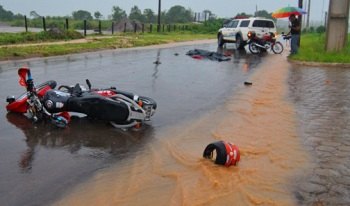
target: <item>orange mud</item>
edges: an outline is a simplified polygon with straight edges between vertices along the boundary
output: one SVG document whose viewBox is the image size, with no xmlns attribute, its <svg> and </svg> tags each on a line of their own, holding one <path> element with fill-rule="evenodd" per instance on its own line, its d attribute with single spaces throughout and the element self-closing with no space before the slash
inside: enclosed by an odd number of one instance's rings
<svg viewBox="0 0 350 206">
<path fill-rule="evenodd" d="M 253 82 L 252 86 L 242 87 L 238 93 L 228 100 L 226 104 L 203 116 L 198 120 L 185 123 L 156 135 L 148 147 L 129 158 L 123 160 L 114 168 L 110 168 L 100 172 L 88 182 L 77 187 L 67 196 L 54 204 L 59 205 L 192 205 L 295 205 L 291 184 L 292 178 L 306 166 L 308 158 L 296 133 L 296 122 L 294 109 L 285 99 L 287 89 L 286 82 L 289 66 L 284 57 L 277 55 L 271 55 L 266 58 L 265 62 L 255 73 L 249 81 Z M 202 153 L 206 145 L 217 140 L 226 140 L 238 145 L 241 152 L 241 161 L 238 166 L 226 167 L 215 165 L 211 161 L 202 158 Z"/>
</svg>

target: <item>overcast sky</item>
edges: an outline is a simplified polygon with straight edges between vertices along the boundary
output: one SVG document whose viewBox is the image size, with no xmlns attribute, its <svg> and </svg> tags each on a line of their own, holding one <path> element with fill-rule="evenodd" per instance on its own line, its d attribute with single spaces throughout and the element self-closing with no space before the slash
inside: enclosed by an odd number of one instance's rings
<svg viewBox="0 0 350 206">
<path fill-rule="evenodd" d="M 29 16 L 29 11 L 34 11 L 43 16 L 64 16 L 71 15 L 73 11 L 84 10 L 91 12 L 92 14 L 96 11 L 101 12 L 106 17 L 112 13 L 111 10 L 113 6 L 118 6 L 125 10 L 128 14 L 132 6 L 136 5 L 143 11 L 144 9 L 149 8 L 156 12 L 158 9 L 158 0 L 0 0 L 0 4 L 7 10 L 11 10 L 14 14 L 19 13 Z M 195 12 L 200 12 L 206 9 L 210 10 L 219 17 L 232 17 L 241 12 L 253 14 L 257 6 L 259 10 L 267 10 L 268 12 L 272 12 L 278 8 L 290 5 L 291 6 L 297 6 L 298 0 L 162 0 L 162 10 L 166 10 L 175 5 L 181 5 L 186 8 L 190 8 Z M 324 11 L 328 11 L 329 0 L 312 0 L 311 6 L 310 19 L 313 20 L 323 20 L 324 16 Z M 307 0 L 304 0 L 304 5 L 306 4 Z"/>
</svg>

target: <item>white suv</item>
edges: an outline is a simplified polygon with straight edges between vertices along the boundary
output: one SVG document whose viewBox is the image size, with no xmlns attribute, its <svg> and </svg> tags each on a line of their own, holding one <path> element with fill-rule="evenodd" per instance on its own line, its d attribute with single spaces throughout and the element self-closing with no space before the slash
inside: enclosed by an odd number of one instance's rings
<svg viewBox="0 0 350 206">
<path fill-rule="evenodd" d="M 251 17 L 253 18 L 239 19 L 232 19 L 229 23 L 225 24 L 223 28 L 219 29 L 217 36 L 218 42 L 218 46 L 221 47 L 228 42 L 236 43 L 236 49 L 243 49 L 248 39 L 247 34 L 250 31 L 255 31 L 256 35 L 260 38 L 265 34 L 271 32 L 276 34 L 276 27 L 274 21 L 265 18 L 257 17 Z"/>
</svg>

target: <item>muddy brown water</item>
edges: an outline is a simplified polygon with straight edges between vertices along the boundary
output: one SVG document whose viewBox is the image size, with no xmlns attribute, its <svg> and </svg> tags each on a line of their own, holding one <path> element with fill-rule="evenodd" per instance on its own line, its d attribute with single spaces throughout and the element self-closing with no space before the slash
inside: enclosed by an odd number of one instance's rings
<svg viewBox="0 0 350 206">
<path fill-rule="evenodd" d="M 129 158 L 121 161 L 119 165 L 105 169 L 97 173 L 88 181 L 78 186 L 53 205 L 293 205 L 297 204 L 292 194 L 293 178 L 307 168 L 309 159 L 296 133 L 296 120 L 294 108 L 286 101 L 286 81 L 289 65 L 282 56 L 269 56 L 249 80 L 254 83 L 249 87 L 242 87 L 236 92 L 228 97 L 223 104 L 194 120 L 184 122 L 154 135 L 151 141 L 140 153 Z M 207 144 L 217 140 L 224 140 L 232 142 L 238 145 L 241 151 L 241 161 L 238 166 L 227 168 L 215 165 L 211 161 L 201 158 L 202 150 Z"/>
</svg>

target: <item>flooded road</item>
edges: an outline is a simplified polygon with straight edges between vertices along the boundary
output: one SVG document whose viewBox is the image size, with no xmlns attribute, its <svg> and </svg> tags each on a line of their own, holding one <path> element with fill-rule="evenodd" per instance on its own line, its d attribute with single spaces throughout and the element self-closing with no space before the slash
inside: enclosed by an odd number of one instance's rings
<svg viewBox="0 0 350 206">
<path fill-rule="evenodd" d="M 54 58 L 37 59 L 0 63 L 0 81 L 1 85 L 0 96 L 1 101 L 0 120 L 0 202 L 4 205 L 40 205 L 58 201 L 72 191 L 79 192 L 80 184 L 89 180 L 94 184 L 94 179 L 105 174 L 116 175 L 107 187 L 116 187 L 115 192 L 126 189 L 141 188 L 145 193 L 137 197 L 142 201 L 142 195 L 155 194 L 151 192 L 150 187 L 159 192 L 164 191 L 164 201 L 169 201 L 171 196 L 182 197 L 181 185 L 191 185 L 191 178 L 174 187 L 174 181 L 178 176 L 170 171 L 177 168 L 180 161 L 189 159 L 190 168 L 202 167 L 218 172 L 220 169 L 207 162 L 201 162 L 201 150 L 213 139 L 206 129 L 212 127 L 216 121 L 221 121 L 220 114 L 225 114 L 227 110 L 217 108 L 224 107 L 226 101 L 239 89 L 244 88 L 243 84 L 254 72 L 261 62 L 261 58 L 232 50 L 224 51 L 232 53 L 232 60 L 228 62 L 217 62 L 202 60 L 195 60 L 185 55 L 188 50 L 198 48 L 216 51 L 216 44 L 204 44 L 200 45 L 187 45 L 165 48 L 132 49 L 73 55 Z M 24 65 L 30 66 L 35 82 L 40 83 L 53 78 L 60 84 L 84 83 L 86 78 L 91 80 L 93 87 L 103 88 L 112 86 L 142 95 L 151 97 L 157 101 L 158 107 L 155 115 L 151 122 L 139 131 L 122 131 L 100 122 L 91 122 L 85 119 L 73 121 L 68 129 L 60 130 L 48 124 L 33 125 L 21 116 L 9 114 L 5 111 L 5 97 L 11 94 L 18 95 L 24 91 L 18 84 L 17 68 Z M 127 183 L 128 178 L 135 178 L 142 174 L 152 180 L 163 179 L 159 185 L 143 185 Z M 184 139 L 185 132 L 192 129 L 199 133 L 194 134 L 195 138 Z M 162 158 L 169 153 L 168 147 L 176 148 L 170 152 L 178 158 L 168 160 Z M 182 153 L 177 153 L 176 147 L 191 152 L 189 157 Z M 159 167 L 157 171 L 151 172 L 152 164 Z M 152 63 L 158 59 L 162 63 L 158 65 Z M 196 143 L 196 138 L 204 138 L 200 143 Z M 174 204 L 180 199 L 174 198 Z M 185 144 L 178 144 L 179 139 Z M 213 115 L 213 121 L 208 115 Z M 132 183 L 138 183 L 136 178 Z M 206 124 L 200 123 L 207 120 Z M 149 175 L 142 172 L 148 171 Z M 123 184 L 117 183 L 124 180 Z M 106 198 L 111 193 L 106 193 Z M 102 182 L 108 179 L 102 178 Z M 103 193 L 104 189 L 98 191 Z"/>
<path fill-rule="evenodd" d="M 293 193 L 294 177 L 299 174 L 307 164 L 308 157 L 303 148 L 296 132 L 296 125 L 295 112 L 292 106 L 285 100 L 288 89 L 286 82 L 289 64 L 280 56 L 267 56 L 255 72 L 248 79 L 254 83 L 252 87 L 240 87 L 221 104 L 194 119 L 173 126 L 154 135 L 150 144 L 146 144 L 142 153 L 121 160 L 119 164 L 103 170 L 93 176 L 90 180 L 74 189 L 65 197 L 54 204 L 57 205 L 296 205 Z M 207 144 L 217 140 L 224 140 L 236 143 L 240 148 L 242 156 L 238 166 L 227 168 L 215 165 L 210 161 L 201 157 L 204 148 Z"/>
</svg>

